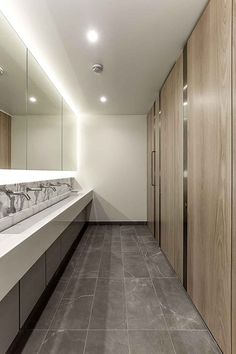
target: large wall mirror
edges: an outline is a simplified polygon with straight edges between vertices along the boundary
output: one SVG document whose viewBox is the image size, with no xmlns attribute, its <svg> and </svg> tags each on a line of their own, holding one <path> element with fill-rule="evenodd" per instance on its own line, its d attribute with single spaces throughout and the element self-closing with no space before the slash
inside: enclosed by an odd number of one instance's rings
<svg viewBox="0 0 236 354">
<path fill-rule="evenodd" d="M 0 169 L 57 170 L 76 170 L 76 144 L 77 118 L 72 111 L 33 56 L 9 24 L 3 15 L 0 12 Z"/>
</svg>

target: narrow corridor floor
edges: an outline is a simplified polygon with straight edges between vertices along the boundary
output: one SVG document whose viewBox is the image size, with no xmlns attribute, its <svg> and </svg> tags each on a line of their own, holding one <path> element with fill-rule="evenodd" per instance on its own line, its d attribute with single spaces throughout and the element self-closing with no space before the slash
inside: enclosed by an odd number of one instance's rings
<svg viewBox="0 0 236 354">
<path fill-rule="evenodd" d="M 119 226 L 104 225 L 89 227 L 83 237 L 55 290 L 21 353 L 26 354 L 160 354 L 206 354 L 221 353 L 191 302 L 184 289 L 146 226 Z"/>
</svg>

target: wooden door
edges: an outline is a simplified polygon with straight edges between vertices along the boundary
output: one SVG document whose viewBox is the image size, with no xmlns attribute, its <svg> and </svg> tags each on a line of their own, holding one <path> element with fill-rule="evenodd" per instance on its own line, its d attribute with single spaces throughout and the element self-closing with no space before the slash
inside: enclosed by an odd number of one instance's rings
<svg viewBox="0 0 236 354">
<path fill-rule="evenodd" d="M 148 156 L 147 161 L 147 184 L 148 182 L 147 189 L 147 193 L 148 197 L 147 204 L 147 214 L 148 226 L 154 237 L 155 231 L 155 103 L 147 116 L 147 131 L 148 141 L 147 152 Z"/>
<path fill-rule="evenodd" d="M 5 113 L 4 113 L 0 111 L 0 169 L 7 169 L 11 168 L 11 117 Z"/>
<path fill-rule="evenodd" d="M 159 234 L 160 228 L 160 182 L 159 178 L 160 176 L 160 127 L 159 106 L 159 98 L 155 103 L 155 238 L 158 243 L 160 243 L 160 232 Z"/>
<path fill-rule="evenodd" d="M 222 350 L 226 354 L 231 353 L 231 214 L 231 28 L 232 4 L 231 0 L 212 0 L 209 4 L 191 36 L 188 42 L 188 157 L 188 291 L 192 299 Z"/>
<path fill-rule="evenodd" d="M 233 82 L 233 93 L 232 97 L 233 101 L 232 103 L 233 111 L 233 134 L 232 132 L 233 140 L 233 183 L 232 187 L 233 189 L 233 196 L 232 203 L 233 201 L 232 213 L 233 211 L 232 218 L 232 354 L 236 354 L 236 85 L 236 26 L 236 0 L 234 0 L 233 3 L 233 49 L 232 47 L 233 55 L 233 64 L 232 66 L 233 70 L 232 74 Z"/>
<path fill-rule="evenodd" d="M 183 280 L 183 55 L 181 55 L 167 79 L 161 91 L 161 156 L 161 247 L 166 256 L 181 280 Z"/>
</svg>

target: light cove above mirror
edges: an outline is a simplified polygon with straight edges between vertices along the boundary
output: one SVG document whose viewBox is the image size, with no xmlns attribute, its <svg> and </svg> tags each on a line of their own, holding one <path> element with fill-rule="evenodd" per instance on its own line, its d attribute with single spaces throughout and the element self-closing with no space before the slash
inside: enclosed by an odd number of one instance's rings
<svg viewBox="0 0 236 354">
<path fill-rule="evenodd" d="M 77 118 L 74 113 L 65 101 L 37 61 L 2 14 L 0 12 L 0 169 L 46 170 L 77 170 L 76 162 Z"/>
</svg>

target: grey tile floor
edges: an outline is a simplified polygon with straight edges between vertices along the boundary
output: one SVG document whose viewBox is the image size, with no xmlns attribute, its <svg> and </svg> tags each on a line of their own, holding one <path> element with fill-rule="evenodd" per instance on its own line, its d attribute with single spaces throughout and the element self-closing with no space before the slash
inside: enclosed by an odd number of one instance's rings
<svg viewBox="0 0 236 354">
<path fill-rule="evenodd" d="M 102 226 L 89 226 L 73 256 L 22 352 L 26 354 L 137 354 L 206 354 L 221 353 L 218 348 L 160 249 L 150 234 L 146 226 Z"/>
</svg>

